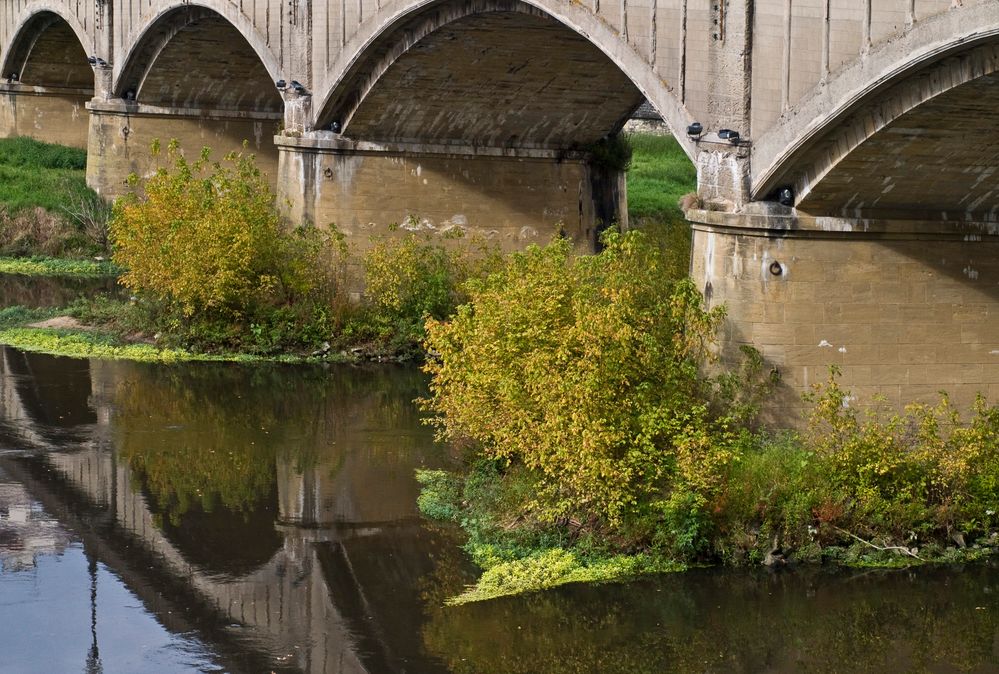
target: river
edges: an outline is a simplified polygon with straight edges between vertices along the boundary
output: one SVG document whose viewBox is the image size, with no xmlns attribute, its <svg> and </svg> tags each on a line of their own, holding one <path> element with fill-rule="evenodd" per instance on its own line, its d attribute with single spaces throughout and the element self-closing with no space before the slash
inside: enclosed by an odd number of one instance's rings
<svg viewBox="0 0 999 674">
<path fill-rule="evenodd" d="M 210 364 L 163 365 L 59 358 L 0 349 L 0 673 L 84 672 L 526 673 L 795 672 L 999 672 L 999 563 L 892 571 L 831 569 L 702 569 L 619 585 L 580 586 L 456 607 L 443 603 L 474 580 L 476 572 L 460 548 L 460 532 L 419 517 L 414 470 L 455 465 L 447 448 L 436 443 L 412 401 L 426 392 L 424 377 L 415 368 Z M 30 282 L 17 282 L 19 302 Z"/>
</svg>

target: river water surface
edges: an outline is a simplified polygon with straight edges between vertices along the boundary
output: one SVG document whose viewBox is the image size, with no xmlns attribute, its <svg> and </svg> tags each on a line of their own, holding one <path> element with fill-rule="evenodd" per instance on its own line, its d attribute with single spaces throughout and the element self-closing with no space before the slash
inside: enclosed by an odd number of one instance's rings
<svg viewBox="0 0 999 674">
<path fill-rule="evenodd" d="M 163 365 L 58 358 L 3 348 L 0 352 L 0 672 L 308 672 L 612 673 L 697 672 L 999 672 L 999 563 L 902 571 L 857 571 L 811 568 L 783 571 L 705 569 L 619 585 L 566 587 L 540 594 L 447 608 L 443 602 L 476 578 L 455 530 L 422 520 L 416 509 L 415 468 L 453 465 L 448 449 L 435 443 L 412 401 L 426 391 L 423 376 L 414 368 L 203 364 Z"/>
</svg>

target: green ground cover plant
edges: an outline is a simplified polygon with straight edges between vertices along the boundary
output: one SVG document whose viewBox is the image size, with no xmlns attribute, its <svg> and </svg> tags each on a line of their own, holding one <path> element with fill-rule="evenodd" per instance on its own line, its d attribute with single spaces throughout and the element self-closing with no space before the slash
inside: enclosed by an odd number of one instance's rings
<svg viewBox="0 0 999 674">
<path fill-rule="evenodd" d="M 29 276 L 68 276 L 89 278 L 96 277 L 111 277 L 118 276 L 123 270 L 109 260 L 97 259 L 72 259 L 41 256 L 14 258 L 0 258 L 0 274 L 15 274 Z"/>
<path fill-rule="evenodd" d="M 0 343 L 23 350 L 70 357 L 153 362 L 223 361 L 232 362 L 246 362 L 273 361 L 295 363 L 311 359 L 291 354 L 280 354 L 269 356 L 232 352 L 204 353 L 140 342 L 125 342 L 117 335 L 97 330 L 18 327 L 0 328 Z M 51 318 L 53 311 L 37 319 Z"/>
</svg>

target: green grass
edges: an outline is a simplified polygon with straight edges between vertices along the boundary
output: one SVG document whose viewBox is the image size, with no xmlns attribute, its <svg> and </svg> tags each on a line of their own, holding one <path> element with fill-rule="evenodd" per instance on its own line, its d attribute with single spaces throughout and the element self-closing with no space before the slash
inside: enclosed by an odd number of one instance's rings
<svg viewBox="0 0 999 674">
<path fill-rule="evenodd" d="M 0 330 L 23 326 L 24 325 L 49 319 L 59 315 L 62 310 L 55 308 L 31 308 L 20 306 L 11 306 L 0 309 Z"/>
<path fill-rule="evenodd" d="M 0 165 L 18 167 L 26 167 L 44 169 L 66 169 L 80 171 L 86 170 L 87 154 L 86 150 L 38 141 L 27 137 L 0 139 Z"/>
<path fill-rule="evenodd" d="M 9 139 L 0 139 L 0 204 L 12 213 L 38 207 L 54 212 L 60 212 L 67 204 L 79 201 L 90 193 L 85 181 L 86 151 L 74 148 L 40 142 L 29 138 L 20 137 Z"/>
<path fill-rule="evenodd" d="M 685 195 L 696 191 L 696 169 L 673 137 L 648 134 L 630 134 L 627 138 L 632 150 L 630 168 L 627 174 L 627 195 L 630 227 L 647 231 L 669 254 L 674 273 L 685 276 L 689 267 L 691 239 L 690 227 L 678 205 L 679 200 Z"/>
<path fill-rule="evenodd" d="M 628 138 L 633 152 L 630 169 L 627 176 L 628 206 L 629 214 L 632 218 L 673 220 L 682 219 L 683 215 L 677 204 L 681 197 L 696 190 L 696 169 L 673 136 L 662 136 L 647 134 L 631 134 Z"/>
<path fill-rule="evenodd" d="M 41 256 L 26 258 L 10 258 L 0 257 L 0 274 L 14 274 L 34 276 L 108 277 L 119 275 L 122 270 L 109 261 L 54 258 Z"/>
</svg>

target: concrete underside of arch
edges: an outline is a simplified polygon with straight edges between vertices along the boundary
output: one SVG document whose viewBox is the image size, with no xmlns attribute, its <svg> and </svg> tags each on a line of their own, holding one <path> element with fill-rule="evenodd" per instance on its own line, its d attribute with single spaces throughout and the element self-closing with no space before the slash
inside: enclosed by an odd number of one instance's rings
<svg viewBox="0 0 999 674">
<path fill-rule="evenodd" d="M 399 229 L 436 235 L 483 239 L 505 250 L 519 249 L 531 243 L 545 243 L 560 233 L 570 237 L 583 251 L 594 248 L 599 223 L 626 219 L 624 173 L 593 167 L 584 155 L 538 150 L 505 150 L 444 145 L 386 144 L 344 141 L 327 134 L 327 138 L 276 138 L 279 150 L 278 203 L 289 204 L 291 220 L 324 226 L 335 225 L 361 251 L 379 237 Z"/>
<path fill-rule="evenodd" d="M 916 209 L 922 214 L 971 220 L 996 220 L 999 215 L 999 174 L 995 171 L 999 157 L 999 120 L 994 113 L 999 105 L 999 74 L 979 78 L 940 95 L 892 121 L 815 179 L 808 193 L 799 200 L 798 208 L 806 212 L 851 215 L 857 212 L 868 214 L 897 214 Z"/>
<path fill-rule="evenodd" d="M 210 147 L 213 158 L 220 159 L 230 151 L 244 151 L 256 154 L 257 165 L 275 188 L 278 172 L 278 154 L 273 135 L 282 120 L 279 113 L 239 113 L 232 111 L 216 111 L 173 109 L 125 103 L 118 101 L 91 101 L 87 106 L 89 113 L 89 132 L 87 184 L 107 199 L 127 192 L 127 179 L 131 173 L 146 177 L 165 161 L 165 155 L 153 156 L 150 150 L 154 140 L 159 140 L 164 148 L 171 139 L 176 139 L 187 156 L 196 158 L 203 147 Z"/>
<path fill-rule="evenodd" d="M 719 344 L 724 361 L 737 361 L 741 344 L 754 346 L 782 376 L 777 392 L 765 402 L 765 420 L 781 425 L 801 425 L 806 407 L 800 396 L 816 383 L 827 380 L 830 364 L 841 368 L 843 384 L 857 397 L 844 404 L 869 405 L 879 395 L 896 410 L 913 401 L 935 402 L 945 390 L 958 405 L 967 408 L 979 391 L 994 399 L 999 395 L 999 226 L 991 223 L 926 220 L 861 220 L 803 215 L 797 212 L 762 206 L 742 215 L 692 210 L 687 215 L 695 223 L 691 273 L 711 306 L 726 305 L 728 313 Z"/>
</svg>

